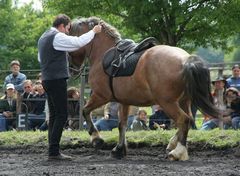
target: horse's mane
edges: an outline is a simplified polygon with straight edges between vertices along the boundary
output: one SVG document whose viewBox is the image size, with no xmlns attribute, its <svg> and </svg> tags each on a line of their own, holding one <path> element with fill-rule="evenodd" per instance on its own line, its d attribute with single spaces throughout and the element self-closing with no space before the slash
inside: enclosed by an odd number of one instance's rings
<svg viewBox="0 0 240 176">
<path fill-rule="evenodd" d="M 87 18 L 79 17 L 81 18 L 74 19 L 72 22 L 71 26 L 70 35 L 79 36 L 80 34 L 81 29 L 81 25 L 84 24 L 88 25 L 89 30 L 91 30 L 95 25 L 100 24 L 102 25 L 104 31 L 110 36 L 115 39 L 116 42 L 120 40 L 121 40 L 121 36 L 117 29 L 109 24 L 107 23 L 103 20 L 97 17 L 91 17 Z"/>
</svg>

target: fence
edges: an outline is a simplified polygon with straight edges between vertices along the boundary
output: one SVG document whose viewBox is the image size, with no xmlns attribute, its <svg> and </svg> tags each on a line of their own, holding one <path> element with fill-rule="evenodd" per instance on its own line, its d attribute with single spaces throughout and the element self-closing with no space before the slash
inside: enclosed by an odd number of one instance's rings
<svg viewBox="0 0 240 176">
<path fill-rule="evenodd" d="M 90 93 L 90 89 L 88 84 L 86 84 L 87 77 L 89 68 L 85 67 L 81 76 L 74 76 L 70 78 L 68 82 L 68 86 L 74 86 L 80 89 L 80 94 L 85 96 L 81 96 L 80 100 L 80 105 L 83 105 L 84 103 L 84 97 L 89 97 Z M 214 79 L 218 76 L 223 76 L 226 78 L 230 76 L 231 76 L 232 72 L 231 71 L 232 66 L 236 64 L 239 64 L 239 62 L 230 62 L 226 63 L 213 63 L 209 64 L 209 69 L 211 74 L 211 78 Z M 22 73 L 26 74 L 27 78 L 33 80 L 33 81 L 37 79 L 37 76 L 40 71 L 41 70 L 21 70 Z M 4 79 L 6 75 L 10 74 L 10 71 L 8 70 L 4 70 L 0 71 L 0 84 L 2 89 L 1 93 L 4 94 L 3 85 Z M 84 120 L 82 114 L 83 106 L 80 106 L 80 110 L 79 115 L 80 113 L 79 120 L 79 129 L 82 130 L 83 128 L 83 122 Z M 24 121 L 22 117 L 22 119 L 21 122 L 27 123 L 27 115 L 25 115 Z M 79 86 L 82 85 L 81 87 Z"/>
</svg>

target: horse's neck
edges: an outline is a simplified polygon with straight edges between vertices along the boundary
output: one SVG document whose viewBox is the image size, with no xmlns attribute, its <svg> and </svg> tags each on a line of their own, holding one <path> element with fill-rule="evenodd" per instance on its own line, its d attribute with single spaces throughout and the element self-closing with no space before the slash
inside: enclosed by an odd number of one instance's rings
<svg viewBox="0 0 240 176">
<path fill-rule="evenodd" d="M 92 51 L 90 59 L 89 57 L 90 65 L 92 65 L 92 66 L 98 63 L 102 64 L 102 61 L 104 53 L 109 49 L 115 46 L 115 44 L 116 44 L 114 39 L 107 37 L 98 37 L 94 43 L 91 53 Z"/>
</svg>

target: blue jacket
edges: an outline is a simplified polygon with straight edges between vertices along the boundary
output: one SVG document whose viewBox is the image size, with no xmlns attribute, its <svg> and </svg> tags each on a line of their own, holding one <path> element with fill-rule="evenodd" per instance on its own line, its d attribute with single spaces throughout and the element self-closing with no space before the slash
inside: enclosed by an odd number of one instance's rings
<svg viewBox="0 0 240 176">
<path fill-rule="evenodd" d="M 14 84 L 15 89 L 19 92 L 23 92 L 23 83 L 26 79 L 26 75 L 22 73 L 19 72 L 17 76 L 15 77 L 14 78 L 13 74 L 11 74 L 7 76 L 6 76 L 4 84 L 4 86 L 5 88 L 7 84 L 10 83 Z"/>
</svg>

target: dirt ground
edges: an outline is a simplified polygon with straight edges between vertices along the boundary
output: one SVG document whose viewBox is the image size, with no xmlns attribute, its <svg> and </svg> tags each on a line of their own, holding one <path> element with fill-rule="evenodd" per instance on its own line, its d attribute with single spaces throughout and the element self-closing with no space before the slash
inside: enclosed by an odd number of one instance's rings
<svg viewBox="0 0 240 176">
<path fill-rule="evenodd" d="M 130 148 L 128 151 L 128 155 L 126 158 L 119 160 L 114 159 L 110 157 L 110 147 L 96 151 L 92 148 L 88 146 L 71 149 L 68 148 L 63 150 L 63 153 L 68 154 L 74 157 L 74 161 L 65 161 L 51 162 L 47 161 L 47 146 L 29 146 L 14 148 L 0 148 L 0 176 L 52 176 L 89 175 L 108 176 L 112 175 L 131 176 L 150 176 L 154 175 L 169 176 L 187 176 L 191 175 L 198 176 L 215 176 L 219 175 L 226 176 L 240 176 L 240 156 L 233 155 L 237 149 L 224 149 L 218 150 L 210 148 L 206 148 L 199 146 L 195 146 L 191 145 L 189 149 L 190 161 L 170 161 L 165 158 L 165 148 L 161 146 L 155 147 Z"/>
</svg>

